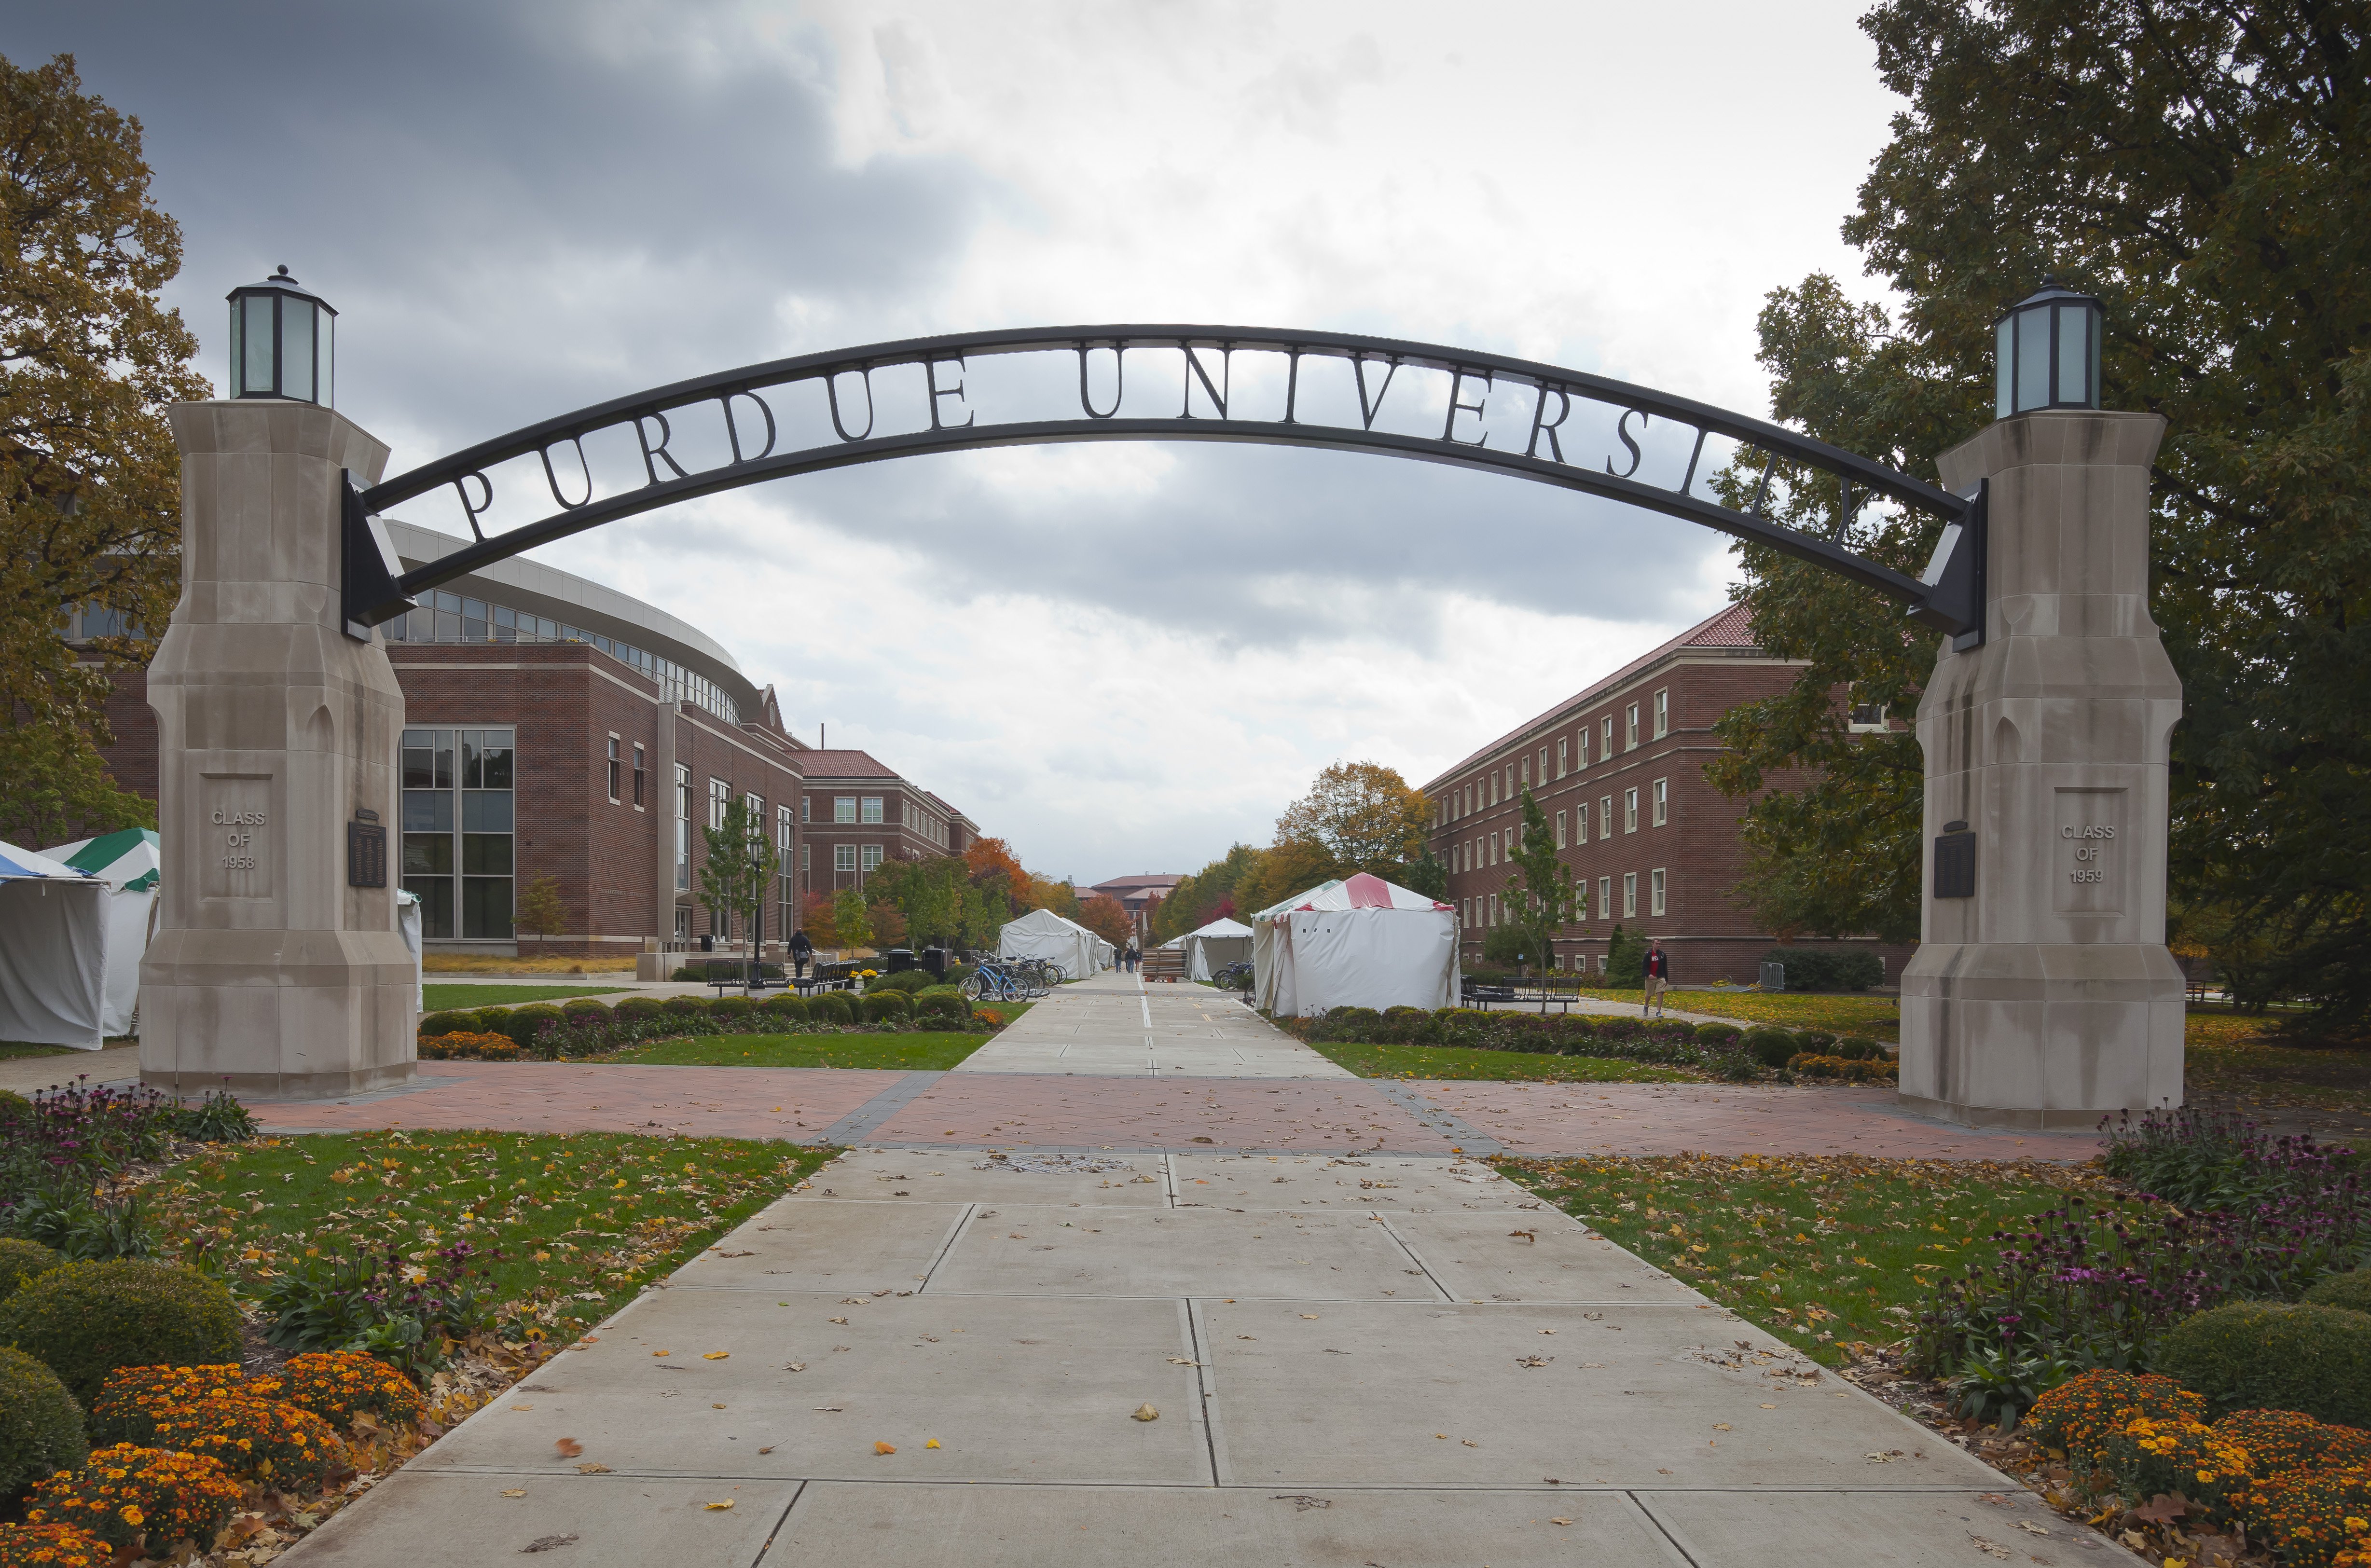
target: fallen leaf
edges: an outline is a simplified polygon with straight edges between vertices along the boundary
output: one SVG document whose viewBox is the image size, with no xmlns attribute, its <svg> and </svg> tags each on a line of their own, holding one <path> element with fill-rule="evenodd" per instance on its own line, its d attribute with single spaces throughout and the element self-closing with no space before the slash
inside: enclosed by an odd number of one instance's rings
<svg viewBox="0 0 2371 1568">
<path fill-rule="evenodd" d="M 500 1494 L 507 1498 L 518 1498 L 523 1497 L 526 1494 L 525 1489 L 506 1489 L 502 1491 Z"/>
<path fill-rule="evenodd" d="M 1971 1532 L 1969 1536 L 1969 1540 L 1979 1549 L 1994 1558 L 2004 1560 L 2010 1558 L 2012 1554 L 2009 1550 L 1981 1536 Z"/>
<path fill-rule="evenodd" d="M 1192 1366 L 1199 1366 L 1201 1363 L 1185 1358 L 1173 1356 L 1166 1358 L 1170 1364 Z"/>
<path fill-rule="evenodd" d="M 2047 1537 L 2052 1532 L 2029 1521 L 2019 1520 L 2018 1528 L 2031 1534 Z"/>
<path fill-rule="evenodd" d="M 578 1535 L 571 1533 L 564 1535 L 541 1536 L 518 1551 L 523 1554 L 542 1552 L 572 1545 L 579 1540 Z"/>
<path fill-rule="evenodd" d="M 722 1410 L 728 1408 L 724 1403 L 711 1403 L 711 1409 Z"/>
<path fill-rule="evenodd" d="M 1159 1419 L 1159 1412 L 1154 1406 L 1148 1402 L 1139 1406 L 1133 1413 L 1132 1418 L 1139 1422 L 1151 1422 Z"/>
<path fill-rule="evenodd" d="M 1759 1408 L 1769 1410 L 1777 1408 L 1776 1404 L 1769 1403 L 1762 1403 Z"/>
<path fill-rule="evenodd" d="M 1509 1233 L 1511 1238 L 1519 1238 L 1525 1240 L 1527 1244 L 1536 1244 L 1536 1232 L 1530 1230 L 1515 1230 Z"/>
<path fill-rule="evenodd" d="M 515 1404 L 508 1408 L 514 1411 L 530 1411 L 535 1408 L 532 1404 Z"/>
<path fill-rule="evenodd" d="M 876 1455 L 894 1455 L 896 1451 L 896 1447 L 885 1441 L 876 1441 L 873 1446 L 873 1450 Z"/>
<path fill-rule="evenodd" d="M 572 1438 L 563 1437 L 556 1441 L 555 1447 L 560 1456 L 566 1458 L 575 1458 L 583 1454 L 584 1448 L 581 1443 Z"/>
<path fill-rule="evenodd" d="M 2180 1493 L 2157 1494 L 2151 1502 L 2131 1510 L 2131 1516 L 2149 1523 L 2169 1523 L 2181 1518 L 2189 1509 L 2188 1500 Z"/>
<path fill-rule="evenodd" d="M 926 1449 L 936 1449 L 941 1447 L 941 1445 L 937 1439 L 933 1438 L 927 1440 L 925 1446 Z"/>
<path fill-rule="evenodd" d="M 1551 1517 L 1550 1523 L 1559 1526 L 1570 1526 L 1573 1522 L 1570 1518 L 1563 1517 Z"/>
<path fill-rule="evenodd" d="M 729 1510 L 734 1507 L 734 1500 L 730 1499 L 718 1502 L 711 1502 L 704 1504 L 704 1511 L 717 1511 Z"/>
<path fill-rule="evenodd" d="M 664 1357 L 672 1355 L 669 1350 L 661 1349 L 653 1351 L 650 1354 L 654 1357 Z"/>
<path fill-rule="evenodd" d="M 716 1361 L 729 1358 L 730 1353 L 719 1352 L 704 1353 L 702 1358 L 706 1360 Z"/>
<path fill-rule="evenodd" d="M 1463 1445 L 1471 1447 L 1479 1447 L 1479 1444 L 1474 1440 L 1466 1439 L 1462 1441 Z"/>
<path fill-rule="evenodd" d="M 849 1324 L 849 1319 L 845 1317 L 831 1317 L 828 1321 L 835 1324 L 845 1325 Z"/>
<path fill-rule="evenodd" d="M 1301 1314 L 1300 1315 L 1303 1320 L 1317 1320 L 1320 1316 L 1316 1314 Z"/>
<path fill-rule="evenodd" d="M 577 1473 L 589 1474 L 612 1473 L 611 1468 L 596 1462 L 589 1462 L 576 1466 Z"/>
<path fill-rule="evenodd" d="M 1274 1494 L 1271 1499 L 1294 1502 L 1297 1512 L 1331 1508 L 1330 1500 L 1307 1494 Z"/>
<path fill-rule="evenodd" d="M 799 1362 L 786 1364 L 786 1369 L 794 1372 L 804 1371 L 806 1364 Z"/>
<path fill-rule="evenodd" d="M 1726 1432 L 1733 1429 L 1730 1424 L 1715 1424 L 1714 1430 Z"/>
</svg>

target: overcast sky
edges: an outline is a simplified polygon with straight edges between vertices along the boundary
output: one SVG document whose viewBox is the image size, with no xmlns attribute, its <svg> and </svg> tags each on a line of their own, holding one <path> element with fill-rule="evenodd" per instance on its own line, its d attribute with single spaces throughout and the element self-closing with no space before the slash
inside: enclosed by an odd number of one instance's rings
<svg viewBox="0 0 2371 1568">
<path fill-rule="evenodd" d="M 391 472 L 573 407 L 735 364 L 930 332 L 1100 321 L 1197 321 L 1361 331 L 1519 354 L 1766 414 L 1752 322 L 1766 290 L 1822 268 L 1875 298 L 1836 230 L 1892 113 L 1849 0 L 1767 5 L 862 4 L 148 4 L 0 2 L 0 52 L 21 65 L 70 51 L 88 88 L 145 122 L 157 202 L 184 226 L 185 271 L 168 292 L 202 340 L 202 370 L 222 380 L 225 290 L 282 264 L 340 307 L 338 405 L 396 448 Z M 1735 563 L 1717 535 L 1512 479 L 1374 456 L 1246 447 L 1110 444 L 948 455 L 787 480 L 616 525 L 536 553 L 693 619 L 780 693 L 794 732 L 864 747 L 1012 842 L 1033 870 L 1080 880 L 1198 867 L 1237 839 L 1266 843 L 1277 813 L 1328 761 L 1376 759 L 1420 783 L 1478 744 L 1721 606 Z"/>
</svg>

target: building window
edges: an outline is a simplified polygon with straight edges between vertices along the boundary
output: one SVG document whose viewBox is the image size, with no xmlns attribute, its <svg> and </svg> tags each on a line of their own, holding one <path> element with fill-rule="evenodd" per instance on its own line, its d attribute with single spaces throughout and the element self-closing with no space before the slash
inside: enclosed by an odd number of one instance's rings
<svg viewBox="0 0 2371 1568">
<path fill-rule="evenodd" d="M 1600 920 L 1610 919 L 1612 916 L 1612 884 L 1610 877 L 1600 877 L 1598 881 L 1598 917 Z"/>
<path fill-rule="evenodd" d="M 513 937 L 515 757 L 514 730 L 506 729 L 405 730 L 402 739 L 403 801 L 403 886 L 421 899 L 423 938 L 505 940 Z"/>
<path fill-rule="evenodd" d="M 1637 789 L 1634 787 L 1625 791 L 1624 801 L 1624 832 L 1634 833 L 1639 828 L 1638 813 L 1639 801 Z"/>
<path fill-rule="evenodd" d="M 677 939 L 688 941 L 690 936 L 690 910 L 688 906 L 679 905 L 674 910 L 674 934 Z"/>
<path fill-rule="evenodd" d="M 721 829 L 724 824 L 724 815 L 731 801 L 732 790 L 728 781 L 712 778 L 709 780 L 709 811 L 707 826 L 711 829 Z"/>
<path fill-rule="evenodd" d="M 1556 813 L 1556 843 L 1559 849 L 1568 847 L 1567 812 L 1561 809 Z"/>
<path fill-rule="evenodd" d="M 869 844 L 861 847 L 861 866 L 862 870 L 869 873 L 878 868 L 883 859 L 883 849 L 881 846 Z"/>
<path fill-rule="evenodd" d="M 1499 924 L 1499 899 L 1498 894 L 1487 894 L 1488 925 L 1495 927 Z"/>
<path fill-rule="evenodd" d="M 622 766 L 620 737 L 613 733 L 607 736 L 606 767 L 607 797 L 610 803 L 621 803 Z"/>
<path fill-rule="evenodd" d="M 1544 785 L 1548 780 L 1548 751 L 1544 744 L 1538 748 L 1539 778 Z"/>
<path fill-rule="evenodd" d="M 799 847 L 799 869 L 802 873 L 811 870 L 811 845 L 803 843 Z"/>
<path fill-rule="evenodd" d="M 1560 779 L 1566 776 L 1567 768 L 1569 740 L 1560 736 L 1556 744 L 1557 749 L 1556 778 Z"/>
<path fill-rule="evenodd" d="M 1635 749 L 1640 743 L 1640 710 L 1638 703 L 1628 704 L 1625 712 L 1625 749 Z"/>
<path fill-rule="evenodd" d="M 632 748 L 632 772 L 631 776 L 632 803 L 638 810 L 645 806 L 646 747 L 642 744 L 636 743 Z"/>
<path fill-rule="evenodd" d="M 1637 873 L 1625 873 L 1623 877 L 1623 914 L 1625 918 L 1636 917 L 1637 911 Z"/>
<path fill-rule="evenodd" d="M 880 797 L 862 797 L 860 821 L 864 824 L 880 824 L 884 822 L 884 799 Z"/>
<path fill-rule="evenodd" d="M 857 821 L 857 799 L 853 797 L 836 797 L 834 802 L 834 823 L 852 824 Z"/>
<path fill-rule="evenodd" d="M 1528 788 L 1531 783 L 1531 762 L 1529 756 L 1521 759 L 1521 782 L 1523 788 Z"/>
<path fill-rule="evenodd" d="M 856 846 L 852 844 L 840 844 L 833 846 L 834 859 L 834 869 L 836 872 L 854 872 L 856 869 Z"/>
<path fill-rule="evenodd" d="M 1670 708 L 1668 688 L 1656 691 L 1652 698 L 1653 724 L 1653 734 L 1658 739 L 1665 737 L 1670 732 Z"/>
<path fill-rule="evenodd" d="M 1596 956 L 1596 966 L 1599 973 L 1602 974 L 1606 972 L 1608 966 L 1609 959 L 1607 954 L 1601 953 Z"/>
<path fill-rule="evenodd" d="M 1575 738 L 1576 767 L 1585 770 L 1589 765 L 1589 754 L 1590 737 L 1588 726 L 1584 723 L 1577 730 Z"/>
<path fill-rule="evenodd" d="M 1613 798 L 1609 796 L 1601 797 L 1599 803 L 1599 836 L 1602 840 L 1613 836 Z"/>
<path fill-rule="evenodd" d="M 690 834 L 690 802 L 689 768 L 678 763 L 675 769 L 676 818 L 675 828 L 676 889 L 680 892 L 689 889 Z M 678 929 L 678 935 L 688 935 L 688 925 Z"/>
<path fill-rule="evenodd" d="M 1499 848 L 1499 834 L 1494 831 L 1488 836 L 1488 864 L 1495 865 L 1499 863 L 1500 853 Z"/>
<path fill-rule="evenodd" d="M 1848 732 L 1856 734 L 1884 732 L 1890 729 L 1887 706 L 1883 704 L 1858 704 L 1850 708 L 1848 715 Z"/>
<path fill-rule="evenodd" d="M 1584 799 L 1574 810 L 1576 835 L 1576 844 L 1586 845 L 1590 840 L 1590 807 Z"/>
<path fill-rule="evenodd" d="M 1669 817 L 1668 778 L 1660 778 L 1653 781 L 1651 788 L 1652 812 L 1652 824 L 1659 827 L 1667 824 Z"/>
<path fill-rule="evenodd" d="M 811 819 L 811 800 L 803 794 L 800 801 L 800 814 L 799 819 L 802 824 L 808 823 Z"/>
<path fill-rule="evenodd" d="M 1614 720 L 1609 716 L 1603 719 L 1602 725 L 1602 744 L 1600 750 L 1600 761 L 1609 760 L 1614 753 Z"/>
<path fill-rule="evenodd" d="M 1666 871 L 1662 869 L 1654 869 L 1649 873 L 1650 915 L 1662 917 L 1666 912 Z"/>
</svg>

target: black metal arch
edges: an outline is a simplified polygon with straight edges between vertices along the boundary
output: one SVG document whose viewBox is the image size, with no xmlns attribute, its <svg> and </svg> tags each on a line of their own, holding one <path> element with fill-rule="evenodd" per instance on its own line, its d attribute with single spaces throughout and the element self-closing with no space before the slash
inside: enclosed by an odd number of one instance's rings
<svg viewBox="0 0 2371 1568">
<path fill-rule="evenodd" d="M 1834 571 L 1905 604 L 1911 616 L 1970 646 L 1981 637 L 1983 496 L 1955 496 L 1853 454 L 1769 423 L 1612 379 L 1497 354 L 1348 334 L 1188 325 L 1041 328 L 909 340 L 749 365 L 603 403 L 515 431 L 349 495 L 345 619 L 357 634 L 409 608 L 411 594 L 546 542 L 677 502 L 778 478 L 926 453 L 1079 441 L 1190 440 L 1272 444 L 1381 454 L 1490 470 L 1621 501 L 1763 544 Z M 1078 416 L 981 424 L 976 411 L 956 423 L 947 404 L 966 402 L 961 375 L 969 357 L 1073 350 L 1079 355 Z M 369 519 L 396 504 L 452 486 L 476 537 L 461 549 L 405 573 L 371 537 Z M 1845 525 L 1869 498 L 1881 496 L 1953 525 L 1923 580 L 1844 548 Z M 1121 389 L 1099 410 L 1089 387 L 1090 356 L 1107 351 L 1123 389 L 1128 348 L 1182 352 L 1185 374 L 1177 417 L 1119 417 Z M 1437 369 L 1451 375 L 1448 415 L 1438 437 L 1373 429 L 1400 366 Z M 1780 463 L 1837 481 L 1835 525 L 1827 537 L 1775 522 L 1763 510 L 1772 475 Z M 496 502 L 491 468 L 524 457 L 537 458 L 556 511 L 489 537 L 478 522 Z M 1695 494 L 1706 437 L 1722 436 L 1763 455 L 1761 483 L 1745 511 Z M 1360 424 L 1312 421 L 1300 412 L 1301 363 L 1314 356 L 1348 360 L 1356 376 Z M 1282 417 L 1258 420 L 1230 412 L 1232 353 L 1280 353 L 1290 363 Z M 929 428 L 874 436 L 872 373 L 899 365 L 921 367 Z M 1535 389 L 1527 444 L 1520 453 L 1457 433 L 1461 416 L 1479 419 L 1488 396 L 1504 381 Z M 778 452 L 782 431 L 765 392 L 812 380 L 823 383 L 835 440 Z M 1695 432 L 1686 472 L 1675 489 L 1637 478 L 1642 454 L 1629 425 L 1666 420 Z M 715 403 L 733 459 L 690 470 L 671 453 L 670 413 Z M 1625 471 L 1566 456 L 1567 426 L 1578 401 L 1618 411 L 1613 431 L 1629 455 Z M 643 482 L 599 495 L 581 442 L 597 432 L 626 429 L 640 451 Z M 863 424 L 857 429 L 853 397 L 839 385 L 849 375 L 863 378 Z M 1197 389 L 1209 414 L 1192 412 Z"/>
</svg>

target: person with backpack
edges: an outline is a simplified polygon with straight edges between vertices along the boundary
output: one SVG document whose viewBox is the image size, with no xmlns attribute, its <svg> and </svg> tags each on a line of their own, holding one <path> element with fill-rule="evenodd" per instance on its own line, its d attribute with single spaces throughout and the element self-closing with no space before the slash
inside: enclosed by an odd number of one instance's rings
<svg viewBox="0 0 2371 1568">
<path fill-rule="evenodd" d="M 802 928 L 794 933 L 788 943 L 789 951 L 794 964 L 793 978 L 804 979 L 805 968 L 814 952 L 814 943 Z"/>
<path fill-rule="evenodd" d="M 1670 961 L 1658 940 L 1651 942 L 1644 962 L 1645 999 L 1642 1005 L 1642 1017 L 1651 1012 L 1655 1016 L 1663 1016 L 1664 999 L 1669 987 Z"/>
</svg>

